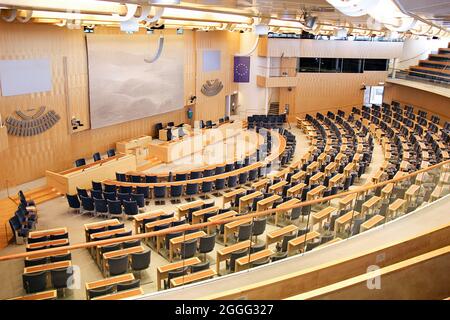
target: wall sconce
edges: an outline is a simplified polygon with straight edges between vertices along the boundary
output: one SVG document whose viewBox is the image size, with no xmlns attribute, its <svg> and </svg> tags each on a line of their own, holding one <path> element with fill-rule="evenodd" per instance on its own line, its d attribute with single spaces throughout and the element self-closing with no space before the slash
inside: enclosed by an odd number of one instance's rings
<svg viewBox="0 0 450 320">
<path fill-rule="evenodd" d="M 82 121 L 75 118 L 77 117 L 72 117 L 71 122 L 72 130 L 76 130 L 80 127 L 81 127 L 85 125 L 80 122 Z"/>
</svg>

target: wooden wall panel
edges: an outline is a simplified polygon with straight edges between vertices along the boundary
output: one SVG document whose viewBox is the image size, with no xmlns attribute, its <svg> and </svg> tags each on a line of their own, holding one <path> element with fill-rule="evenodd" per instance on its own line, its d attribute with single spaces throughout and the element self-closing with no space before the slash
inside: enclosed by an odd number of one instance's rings
<svg viewBox="0 0 450 320">
<path fill-rule="evenodd" d="M 54 110 L 61 116 L 61 120 L 50 130 L 40 135 L 32 137 L 18 137 L 8 136 L 8 148 L 0 153 L 0 189 L 8 185 L 13 186 L 42 177 L 47 169 L 58 171 L 72 166 L 74 160 L 80 157 L 91 157 L 93 153 L 98 151 L 104 153 L 107 149 L 115 146 L 115 142 L 121 140 L 145 134 L 153 134 L 154 124 L 158 122 L 187 122 L 185 108 L 177 111 L 90 131 L 89 124 L 88 72 L 85 35 L 82 30 L 71 30 L 50 25 L 10 23 L 0 21 L 0 59 L 17 59 L 50 58 L 52 67 L 53 89 L 49 92 L 9 97 L 0 97 L 0 113 L 4 119 L 16 110 L 44 105 Z M 179 37 L 185 44 L 184 90 L 185 103 L 192 94 L 198 97 L 195 118 L 216 120 L 223 115 L 225 108 L 225 95 L 237 90 L 237 84 L 233 84 L 232 66 L 234 53 L 239 52 L 238 34 L 227 32 L 195 32 L 187 30 Z M 220 48 L 222 52 L 222 71 L 215 77 L 220 77 L 224 84 L 224 88 L 218 96 L 210 98 L 202 96 L 200 88 L 204 80 L 214 78 L 209 75 L 196 76 L 202 73 L 196 62 L 198 52 L 204 48 Z M 73 115 L 85 124 L 76 133 L 69 134 L 68 122 Z M 118 28 L 97 27 L 94 32 L 104 34 L 119 34 Z M 67 60 L 67 76 L 68 98 L 66 100 L 64 65 L 64 56 Z M 163 30 L 164 33 L 175 33 L 175 30 Z"/>
<path fill-rule="evenodd" d="M 394 99 L 403 105 L 407 104 L 419 109 L 425 110 L 430 114 L 435 114 L 441 116 L 441 125 L 445 121 L 450 121 L 450 98 L 427 91 L 414 88 L 407 86 L 387 82 L 384 91 L 383 101 L 390 104 Z"/>
<path fill-rule="evenodd" d="M 361 41 L 318 40 L 306 39 L 288 39 L 268 38 L 260 41 L 258 53 L 260 56 L 277 57 L 318 57 L 341 58 L 383 58 L 388 59 L 402 56 L 403 42 L 383 42 Z"/>
<path fill-rule="evenodd" d="M 299 73 L 297 77 L 298 79 L 298 84 L 296 88 L 295 107 L 290 114 L 292 117 L 297 116 L 302 116 L 308 113 L 322 112 L 327 110 L 339 108 L 348 108 L 354 106 L 362 105 L 364 100 L 364 91 L 361 89 L 363 84 L 370 86 L 377 85 L 385 80 L 387 76 L 387 72 L 376 72 L 367 72 L 358 74 L 342 73 L 335 74 L 329 73 Z M 282 103 L 280 95 L 280 108 Z"/>
</svg>

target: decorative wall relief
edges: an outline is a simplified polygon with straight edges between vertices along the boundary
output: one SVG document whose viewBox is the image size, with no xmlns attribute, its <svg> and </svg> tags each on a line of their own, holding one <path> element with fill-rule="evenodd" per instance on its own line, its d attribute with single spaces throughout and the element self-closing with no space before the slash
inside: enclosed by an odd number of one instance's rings
<svg viewBox="0 0 450 320">
<path fill-rule="evenodd" d="M 53 110 L 46 112 L 45 113 L 46 107 L 42 106 L 36 110 L 37 109 L 30 109 L 25 111 L 16 110 L 14 116 L 8 116 L 5 121 L 6 126 L 8 134 L 18 136 L 32 136 L 40 134 L 50 129 L 60 120 L 60 116 Z M 29 113 L 35 111 L 31 114 Z"/>
<path fill-rule="evenodd" d="M 201 91 L 204 95 L 209 96 L 214 96 L 218 94 L 223 88 L 223 83 L 218 79 L 214 79 L 216 80 L 207 80 L 205 84 L 202 85 Z"/>
</svg>

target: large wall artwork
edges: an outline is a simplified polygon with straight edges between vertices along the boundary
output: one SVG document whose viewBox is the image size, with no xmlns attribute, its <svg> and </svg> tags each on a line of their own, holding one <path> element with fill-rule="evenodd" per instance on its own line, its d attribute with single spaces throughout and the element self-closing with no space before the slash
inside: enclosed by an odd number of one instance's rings
<svg viewBox="0 0 450 320">
<path fill-rule="evenodd" d="M 184 87 L 183 80 L 184 46 L 179 35 L 164 35 L 162 52 L 159 58 L 151 63 L 144 61 L 155 55 L 161 43 L 158 35 L 132 35 L 103 35 L 87 34 L 88 52 L 91 128 L 94 129 L 177 110 L 184 107 Z"/>
</svg>

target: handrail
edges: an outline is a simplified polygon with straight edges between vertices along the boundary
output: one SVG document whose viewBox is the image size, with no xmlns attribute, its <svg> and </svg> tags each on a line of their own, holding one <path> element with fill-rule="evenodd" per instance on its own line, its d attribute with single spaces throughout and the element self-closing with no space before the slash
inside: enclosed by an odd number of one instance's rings
<svg viewBox="0 0 450 320">
<path fill-rule="evenodd" d="M 84 248 L 89 248 L 97 246 L 110 244 L 132 240 L 143 239 L 160 235 L 165 235 L 171 233 L 192 230 L 218 225 L 225 224 L 234 221 L 244 219 L 255 218 L 264 216 L 278 212 L 290 210 L 296 208 L 307 206 L 329 201 L 335 199 L 344 197 L 350 194 L 359 193 L 385 186 L 386 184 L 395 183 L 414 177 L 421 173 L 430 171 L 444 166 L 450 164 L 450 159 L 436 164 L 407 174 L 401 177 L 395 178 L 375 184 L 370 183 L 369 185 L 359 187 L 355 189 L 340 193 L 330 196 L 302 202 L 294 205 L 241 215 L 217 221 L 201 223 L 193 225 L 183 225 L 169 228 L 159 231 L 148 232 L 130 236 L 112 239 L 82 243 L 62 247 L 65 250 L 72 250 Z M 0 261 L 4 261 L 28 257 L 32 257 L 44 253 L 51 253 L 61 251 L 61 247 L 53 248 L 15 254 L 0 256 Z"/>
</svg>

